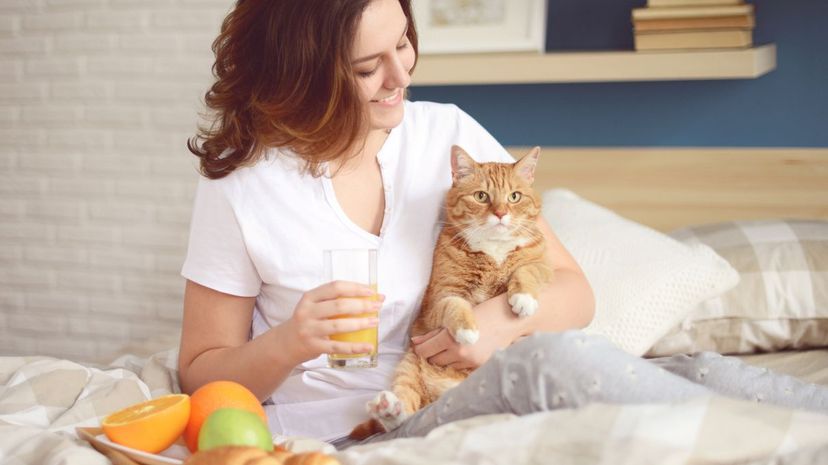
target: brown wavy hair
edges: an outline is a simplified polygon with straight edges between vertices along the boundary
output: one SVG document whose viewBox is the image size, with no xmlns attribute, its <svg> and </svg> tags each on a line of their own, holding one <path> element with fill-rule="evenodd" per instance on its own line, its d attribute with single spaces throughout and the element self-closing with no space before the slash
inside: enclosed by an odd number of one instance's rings
<svg viewBox="0 0 828 465">
<path fill-rule="evenodd" d="M 187 148 L 200 159 L 200 174 L 212 179 L 222 178 L 241 166 L 250 165 L 261 159 L 268 147 L 285 147 L 300 155 L 306 162 L 305 168 L 316 177 L 321 174 L 320 164 L 348 154 L 367 131 L 367 112 L 360 100 L 351 63 L 351 49 L 362 13 L 373 0 L 238 0 L 234 8 L 224 20 L 219 34 L 211 46 L 216 58 L 212 68 L 216 81 L 205 95 L 205 104 L 212 114 L 210 127 L 200 126 L 196 136 L 187 141 Z M 417 37 L 410 0 L 398 0 L 408 21 L 407 37 L 417 55 Z"/>
</svg>

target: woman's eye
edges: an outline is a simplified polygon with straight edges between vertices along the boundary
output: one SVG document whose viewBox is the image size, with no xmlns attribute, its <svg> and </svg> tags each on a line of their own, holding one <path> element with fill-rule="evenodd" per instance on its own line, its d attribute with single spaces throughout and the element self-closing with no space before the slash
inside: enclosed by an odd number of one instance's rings
<svg viewBox="0 0 828 465">
<path fill-rule="evenodd" d="M 368 78 L 372 76 L 376 73 L 379 68 L 379 66 L 376 67 L 376 68 L 370 71 L 367 71 L 357 72 L 357 75 L 362 78 Z M 397 45 L 396 49 L 398 50 L 402 50 L 408 47 L 409 42 L 407 38 L 406 38 L 405 42 L 401 43 L 402 44 Z"/>
<path fill-rule="evenodd" d="M 512 192 L 508 198 L 511 203 L 515 203 L 519 201 L 521 199 L 522 195 L 520 192 Z"/>
<path fill-rule="evenodd" d="M 474 193 L 474 197 L 476 201 L 482 202 L 486 202 L 488 199 L 488 194 L 482 191 L 478 191 Z"/>
</svg>

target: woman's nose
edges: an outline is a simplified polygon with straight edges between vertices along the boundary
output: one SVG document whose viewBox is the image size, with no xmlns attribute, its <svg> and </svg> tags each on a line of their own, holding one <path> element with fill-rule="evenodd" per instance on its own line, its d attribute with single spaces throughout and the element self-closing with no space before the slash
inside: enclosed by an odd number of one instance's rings
<svg viewBox="0 0 828 465">
<path fill-rule="evenodd" d="M 385 62 L 388 63 L 389 67 L 384 84 L 384 87 L 391 89 L 398 88 L 405 88 L 409 86 L 411 81 L 411 76 L 399 56 L 396 56 L 391 60 Z"/>
</svg>

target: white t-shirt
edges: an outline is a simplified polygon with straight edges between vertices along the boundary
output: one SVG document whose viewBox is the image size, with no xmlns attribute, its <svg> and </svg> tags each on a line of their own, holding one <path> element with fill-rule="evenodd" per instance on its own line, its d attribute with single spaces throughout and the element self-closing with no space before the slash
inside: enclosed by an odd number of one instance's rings
<svg viewBox="0 0 828 465">
<path fill-rule="evenodd" d="M 240 168 L 220 180 L 200 179 L 196 193 L 188 251 L 182 271 L 183 277 L 210 288 L 233 295 L 257 297 L 251 329 L 252 338 L 289 319 L 303 293 L 324 283 L 322 250 L 340 248 L 376 248 L 378 252 L 378 291 L 387 297 L 380 312 L 378 368 L 360 370 L 328 369 L 325 355 L 297 366 L 265 405 L 272 433 L 305 436 L 328 440 L 346 436 L 355 425 L 367 419 L 364 406 L 378 391 L 389 388 L 394 370 L 408 345 L 408 329 L 417 312 L 430 275 L 433 250 L 440 227 L 439 218 L 445 195 L 451 184 L 450 146 L 457 143 L 478 161 L 513 162 L 507 151 L 473 119 L 454 105 L 406 101 L 403 122 L 391 131 L 377 156 L 381 169 L 386 207 L 379 237 L 368 232 L 353 223 L 338 204 L 330 178 L 325 176 L 315 178 L 300 171 L 303 161 L 288 151 L 273 149 L 255 166 Z"/>
</svg>

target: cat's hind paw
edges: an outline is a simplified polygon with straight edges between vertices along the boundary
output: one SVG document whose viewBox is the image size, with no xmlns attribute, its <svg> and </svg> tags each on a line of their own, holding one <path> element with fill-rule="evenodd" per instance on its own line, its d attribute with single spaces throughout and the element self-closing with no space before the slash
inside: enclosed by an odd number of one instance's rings
<svg viewBox="0 0 828 465">
<path fill-rule="evenodd" d="M 462 345 L 471 345 L 477 342 L 479 338 L 479 331 L 472 329 L 459 329 L 453 336 L 456 342 Z"/>
<path fill-rule="evenodd" d="M 404 412 L 402 403 L 394 393 L 389 391 L 381 391 L 375 398 L 366 404 L 366 409 L 370 416 L 378 421 L 382 424 L 386 431 L 390 431 L 396 429 L 404 421 L 407 416 Z"/>
<path fill-rule="evenodd" d="M 519 317 L 524 318 L 533 315 L 536 311 L 538 307 L 538 302 L 531 294 L 525 293 L 515 293 L 509 297 L 508 303 L 511 305 L 513 313 L 514 313 Z"/>
</svg>

